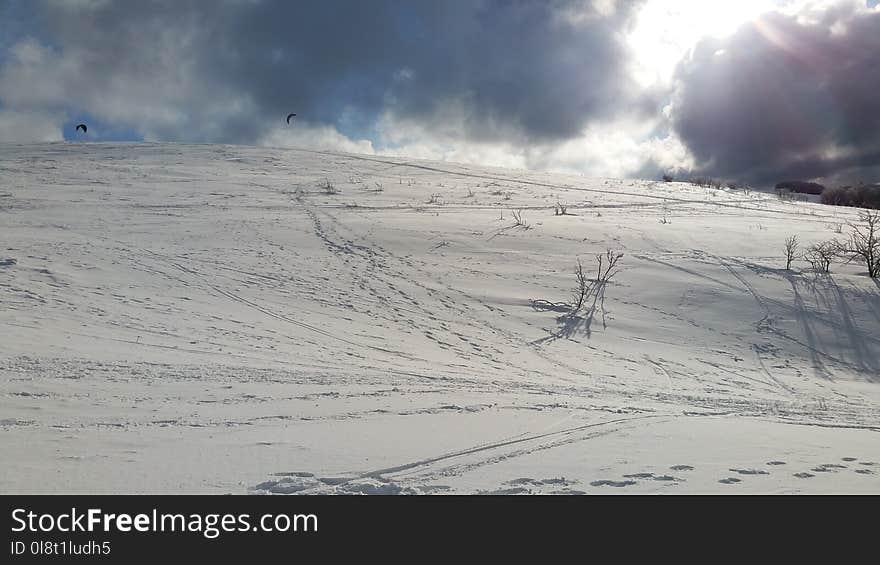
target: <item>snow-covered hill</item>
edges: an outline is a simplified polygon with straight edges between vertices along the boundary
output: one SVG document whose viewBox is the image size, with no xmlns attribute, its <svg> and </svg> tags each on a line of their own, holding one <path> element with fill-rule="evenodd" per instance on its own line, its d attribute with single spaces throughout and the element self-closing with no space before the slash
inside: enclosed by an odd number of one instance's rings
<svg viewBox="0 0 880 565">
<path fill-rule="evenodd" d="M 545 493 L 700 493 L 879 492 L 880 476 L 880 288 L 856 265 L 835 265 L 831 277 L 815 276 L 798 261 L 793 272 L 784 271 L 783 240 L 794 233 L 805 244 L 841 236 L 856 210 L 780 201 L 772 194 L 642 181 L 599 179 L 379 157 L 213 145 L 59 143 L 0 147 L 0 492 Z M 574 316 L 559 303 L 570 302 L 577 258 L 589 271 L 607 248 L 624 253 L 620 272 Z M 568 206 L 568 215 L 554 215 L 557 202 Z M 527 225 L 515 226 L 514 210 Z"/>
</svg>

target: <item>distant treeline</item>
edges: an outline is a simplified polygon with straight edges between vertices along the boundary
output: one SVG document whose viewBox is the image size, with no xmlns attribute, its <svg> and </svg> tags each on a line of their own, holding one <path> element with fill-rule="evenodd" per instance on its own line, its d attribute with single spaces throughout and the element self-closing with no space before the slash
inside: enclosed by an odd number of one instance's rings
<svg viewBox="0 0 880 565">
<path fill-rule="evenodd" d="M 853 186 L 825 187 L 818 183 L 803 181 L 786 181 L 776 184 L 777 193 L 783 192 L 819 195 L 821 203 L 829 205 L 857 207 L 863 208 L 880 209 L 880 185 L 861 184 Z"/>
<path fill-rule="evenodd" d="M 777 184 L 775 187 L 777 191 L 783 190 L 787 190 L 791 192 L 814 195 L 818 195 L 822 194 L 825 188 L 823 185 L 817 183 L 804 181 L 785 181 Z"/>
<path fill-rule="evenodd" d="M 818 183 L 806 181 L 790 180 L 776 184 L 775 189 L 780 198 L 786 200 L 805 200 L 807 197 L 793 198 L 793 194 L 799 194 L 818 195 L 821 203 L 829 205 L 845 206 L 875 209 L 880 209 L 880 184 L 863 184 L 834 187 L 826 187 Z M 749 190 L 750 186 L 731 182 L 725 182 L 719 179 L 710 177 L 691 177 L 680 181 L 703 187 L 719 189 L 723 186 L 733 189 L 742 189 Z M 666 182 L 672 182 L 676 179 L 670 171 L 662 175 L 662 180 Z"/>
<path fill-rule="evenodd" d="M 830 187 L 821 192 L 820 201 L 824 204 L 875 209 L 880 209 L 880 185 L 876 184 L 872 185 L 863 184 L 855 186 Z"/>
</svg>

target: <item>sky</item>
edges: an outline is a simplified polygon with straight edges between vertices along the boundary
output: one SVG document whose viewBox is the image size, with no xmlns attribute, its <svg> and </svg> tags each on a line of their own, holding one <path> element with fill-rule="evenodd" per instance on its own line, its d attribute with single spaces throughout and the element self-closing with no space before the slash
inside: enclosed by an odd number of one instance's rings
<svg viewBox="0 0 880 565">
<path fill-rule="evenodd" d="M 699 175 L 764 186 L 792 178 L 829 182 L 880 182 L 880 7 L 877 0 L 450 0 L 445 2 L 394 0 L 335 0 L 292 2 L 281 0 L 0 0 L 0 142 L 101 141 L 131 140 L 244 144 L 382 154 L 614 177 L 656 178 L 668 170 L 680 178 Z M 80 121 L 90 126 L 86 135 L 74 131 Z M 289 126 L 284 119 L 291 111 L 298 115 Z"/>
</svg>

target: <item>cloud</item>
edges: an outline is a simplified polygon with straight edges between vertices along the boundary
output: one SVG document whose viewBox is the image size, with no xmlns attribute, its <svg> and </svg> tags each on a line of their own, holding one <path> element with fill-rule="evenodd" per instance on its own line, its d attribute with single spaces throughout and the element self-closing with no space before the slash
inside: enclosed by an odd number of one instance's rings
<svg viewBox="0 0 880 565">
<path fill-rule="evenodd" d="M 700 19 L 705 11 L 672 10 L 665 0 L 475 0 L 471 2 L 411 2 L 388 0 L 293 3 L 279 0 L 154 0 L 148 3 L 105 0 L 12 2 L 3 14 L 17 20 L 0 24 L 0 108 L 3 140 L 53 140 L 79 120 L 87 120 L 96 140 L 128 135 L 149 140 L 259 144 L 412 156 L 537 169 L 583 172 L 592 176 L 657 176 L 661 170 L 677 169 L 763 183 L 790 177 L 870 176 L 880 153 L 878 97 L 879 10 L 855 0 L 778 0 L 779 9 L 741 27 L 731 36 L 704 37 L 678 66 L 672 81 L 636 80 L 651 52 L 632 37 L 652 27 L 649 15 L 662 11 Z M 671 31 L 662 26 L 650 44 L 662 46 Z M 678 43 L 660 58 L 668 70 Z M 299 114 L 292 127 L 283 122 L 289 111 Z"/>
<path fill-rule="evenodd" d="M 0 110 L 0 142 L 16 142 L 20 143 L 31 142 L 42 142 L 59 141 L 63 139 L 62 131 L 58 124 L 58 117 L 35 112 L 23 112 L 19 111 L 13 112 Z"/>
<path fill-rule="evenodd" d="M 575 139 L 585 127 L 623 112 L 637 95 L 625 64 L 629 55 L 622 33 L 639 2 L 635 0 L 558 0 L 539 2 L 493 0 L 412 3 L 399 0 L 349 1 L 296 3 L 278 0 L 158 0 L 151 2 L 41 0 L 28 5 L 36 14 L 39 34 L 13 44 L 0 66 L 0 101 L 7 110 L 49 112 L 70 117 L 86 114 L 115 127 L 133 129 L 147 139 L 244 143 L 278 140 L 277 126 L 288 112 L 297 112 L 310 127 L 333 128 L 352 140 L 370 138 L 384 115 L 467 143 L 538 143 Z"/>
<path fill-rule="evenodd" d="M 698 172 L 766 184 L 789 178 L 834 178 L 871 177 L 880 161 L 880 11 L 868 8 L 865 3 L 845 0 L 814 6 L 794 14 L 769 13 L 746 25 L 727 39 L 703 39 L 677 69 L 675 90 L 669 111 L 674 131 L 691 152 Z"/>
</svg>

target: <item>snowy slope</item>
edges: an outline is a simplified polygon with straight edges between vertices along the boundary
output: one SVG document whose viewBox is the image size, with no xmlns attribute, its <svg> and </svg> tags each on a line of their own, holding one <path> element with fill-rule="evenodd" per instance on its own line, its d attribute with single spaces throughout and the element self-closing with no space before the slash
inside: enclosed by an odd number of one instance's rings
<svg viewBox="0 0 880 565">
<path fill-rule="evenodd" d="M 784 272 L 783 240 L 796 233 L 804 244 L 844 235 L 855 210 L 779 201 L 770 193 L 707 189 L 684 184 L 590 178 L 379 157 L 213 145 L 56 143 L 0 146 L 0 239 L 0 492 L 545 493 L 877 493 L 880 482 L 880 288 L 856 265 L 836 265 L 830 278 L 812 275 L 800 261 L 793 272 Z M 575 317 L 539 301 L 569 302 L 577 257 L 591 270 L 597 254 L 610 248 L 624 253 L 620 274 Z M 529 227 L 513 225 L 513 210 L 520 210 Z M 569 215 L 553 215 L 556 202 L 567 203 Z M 328 180 L 339 193 L 329 195 L 321 186 Z"/>
</svg>

